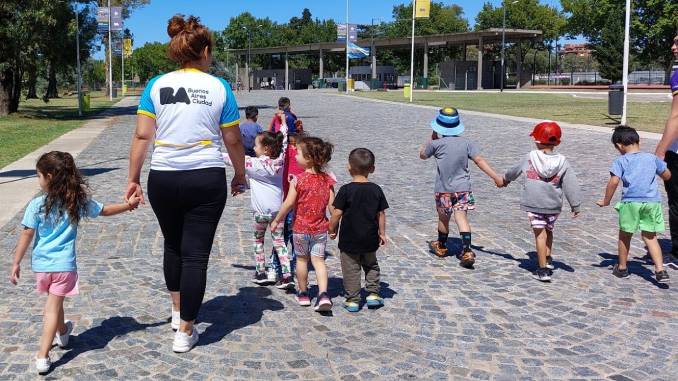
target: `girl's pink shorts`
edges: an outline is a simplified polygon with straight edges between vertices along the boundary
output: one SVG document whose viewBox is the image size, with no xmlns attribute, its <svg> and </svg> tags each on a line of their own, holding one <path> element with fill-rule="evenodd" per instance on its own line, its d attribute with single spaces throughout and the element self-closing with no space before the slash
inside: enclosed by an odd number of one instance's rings
<svg viewBox="0 0 678 381">
<path fill-rule="evenodd" d="M 53 294 L 59 296 L 74 296 L 79 294 L 78 281 L 78 275 L 76 271 L 70 272 L 58 272 L 50 273 L 40 272 L 36 273 L 36 286 L 37 292 Z"/>
</svg>

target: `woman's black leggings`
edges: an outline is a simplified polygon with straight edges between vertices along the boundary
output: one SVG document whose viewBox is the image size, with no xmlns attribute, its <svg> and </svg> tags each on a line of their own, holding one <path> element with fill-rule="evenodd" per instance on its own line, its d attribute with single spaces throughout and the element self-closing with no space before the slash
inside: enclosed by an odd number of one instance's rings
<svg viewBox="0 0 678 381">
<path fill-rule="evenodd" d="M 227 199 L 227 186 L 224 168 L 209 168 L 204 169 L 181 171 L 164 171 L 150 170 L 148 182 L 148 198 L 160 225 L 164 238 L 164 259 L 163 263 L 165 280 L 169 291 L 180 292 L 180 318 L 185 321 L 194 321 L 197 316 L 205 293 L 207 267 L 215 233 Z"/>
</svg>

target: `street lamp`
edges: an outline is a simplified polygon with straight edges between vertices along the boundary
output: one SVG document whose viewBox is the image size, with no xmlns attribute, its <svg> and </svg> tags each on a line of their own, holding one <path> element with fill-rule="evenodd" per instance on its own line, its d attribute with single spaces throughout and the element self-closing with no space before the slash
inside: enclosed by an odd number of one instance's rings
<svg viewBox="0 0 678 381">
<path fill-rule="evenodd" d="M 505 1 L 502 3 L 503 13 L 502 39 L 501 58 L 501 75 L 500 86 L 500 90 L 502 93 L 504 88 L 505 72 L 505 40 L 506 18 L 506 3 Z M 518 3 L 518 0 L 514 0 L 509 4 L 514 4 Z M 478 70 L 482 70 L 482 68 L 478 68 Z"/>
<path fill-rule="evenodd" d="M 247 26 L 243 26 L 242 29 L 243 29 L 247 32 L 248 38 L 248 50 L 246 64 L 246 72 L 248 79 L 248 92 L 252 91 L 251 90 L 250 70 L 251 58 L 251 32 Z M 263 27 L 263 25 L 258 25 L 259 28 Z"/>
</svg>

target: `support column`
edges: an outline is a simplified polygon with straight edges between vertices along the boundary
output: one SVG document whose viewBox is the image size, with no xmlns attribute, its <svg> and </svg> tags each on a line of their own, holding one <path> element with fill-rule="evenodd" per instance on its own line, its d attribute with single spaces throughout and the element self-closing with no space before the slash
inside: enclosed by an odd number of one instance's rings
<svg viewBox="0 0 678 381">
<path fill-rule="evenodd" d="M 250 83 L 250 79 L 249 64 L 247 59 L 245 59 L 245 68 L 246 80 L 247 81 L 243 82 L 244 89 L 245 88 L 249 91 L 251 86 Z"/>
<path fill-rule="evenodd" d="M 237 83 L 240 78 L 239 68 L 238 59 L 240 58 L 236 56 L 235 65 L 235 84 L 237 87 Z M 239 90 L 238 88 L 237 90 Z"/>
<path fill-rule="evenodd" d="M 517 61 L 517 89 L 521 89 L 522 71 L 522 67 L 521 46 L 521 41 L 519 40 L 517 44 L 518 52 L 516 59 Z"/>
<path fill-rule="evenodd" d="M 289 82 L 289 67 L 288 54 L 286 51 L 285 56 L 285 90 L 289 90 L 290 89 Z"/>
<path fill-rule="evenodd" d="M 463 61 L 466 61 L 467 59 L 467 44 L 464 44 L 463 47 Z"/>
<path fill-rule="evenodd" d="M 377 64 L 376 51 L 376 47 L 371 48 L 373 49 L 371 53 L 372 55 L 372 65 L 371 76 L 372 80 L 376 80 L 377 78 Z"/>
<path fill-rule="evenodd" d="M 324 78 L 324 67 L 323 52 L 321 48 L 319 51 L 319 77 L 320 79 Z"/>
<path fill-rule="evenodd" d="M 424 43 L 424 47 L 423 66 L 423 76 L 424 78 L 428 78 L 428 43 L 426 40 Z"/>
<path fill-rule="evenodd" d="M 483 46 L 484 46 L 482 37 L 479 38 L 478 46 L 477 77 L 477 87 L 478 91 L 483 89 L 482 84 L 483 62 Z"/>
</svg>

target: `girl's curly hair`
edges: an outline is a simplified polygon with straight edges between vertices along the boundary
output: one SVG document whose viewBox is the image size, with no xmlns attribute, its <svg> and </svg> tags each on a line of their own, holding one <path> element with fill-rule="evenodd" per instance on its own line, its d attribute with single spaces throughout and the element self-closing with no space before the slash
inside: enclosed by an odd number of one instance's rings
<svg viewBox="0 0 678 381">
<path fill-rule="evenodd" d="M 324 169 L 331 159 L 334 146 L 330 143 L 316 137 L 308 136 L 302 136 L 297 143 L 297 147 L 302 150 L 302 154 L 306 159 L 310 160 L 315 170 L 320 172 Z"/>
<path fill-rule="evenodd" d="M 36 168 L 48 181 L 44 206 L 45 215 L 49 216 L 52 211 L 56 210 L 59 217 L 63 216 L 64 212 L 68 213 L 71 224 L 77 225 L 84 214 L 86 206 L 90 197 L 88 184 L 84 177 L 76 166 L 72 155 L 66 152 L 53 151 L 43 154 L 37 161 Z"/>
</svg>

